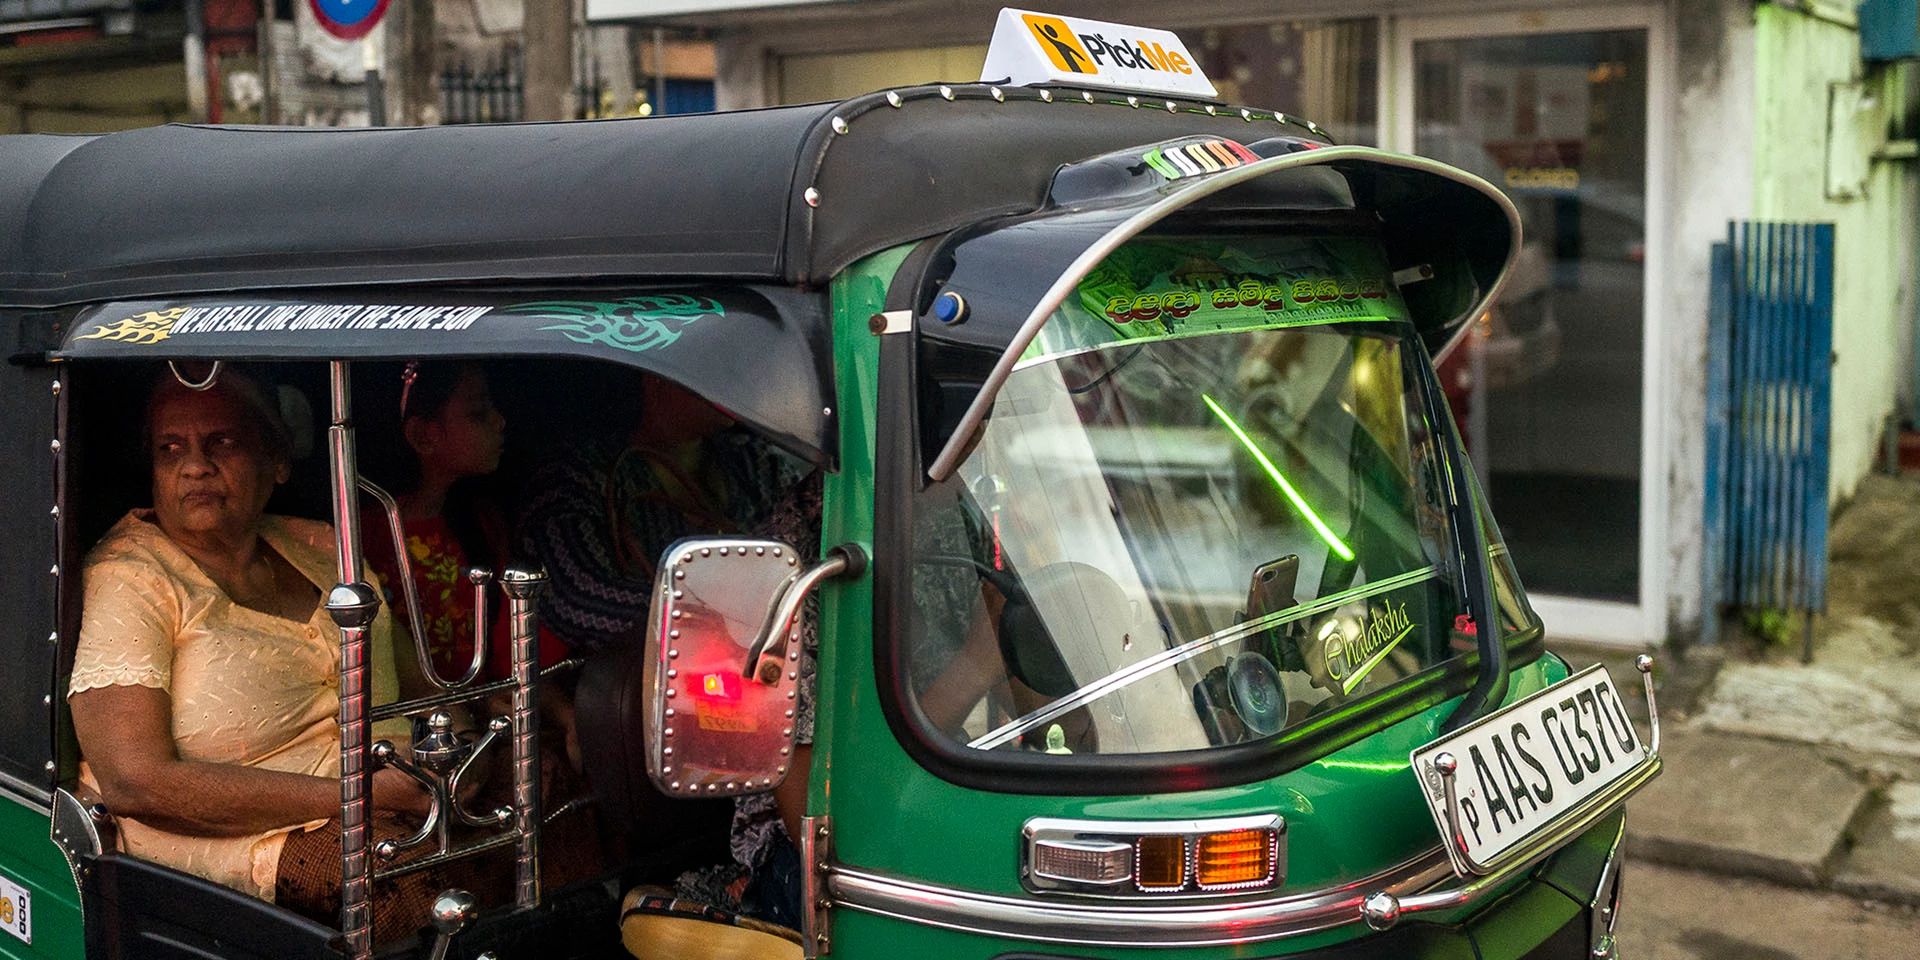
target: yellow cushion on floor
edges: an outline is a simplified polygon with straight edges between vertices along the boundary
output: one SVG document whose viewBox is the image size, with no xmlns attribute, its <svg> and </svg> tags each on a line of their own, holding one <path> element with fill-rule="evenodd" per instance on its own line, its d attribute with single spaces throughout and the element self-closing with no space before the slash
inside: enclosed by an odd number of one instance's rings
<svg viewBox="0 0 1920 960">
<path fill-rule="evenodd" d="M 802 960 L 803 954 L 796 931 L 732 914 L 704 904 L 675 898 L 670 891 L 653 887 L 638 887 L 628 893 L 623 901 L 621 915 L 622 942 L 637 960 Z"/>
</svg>

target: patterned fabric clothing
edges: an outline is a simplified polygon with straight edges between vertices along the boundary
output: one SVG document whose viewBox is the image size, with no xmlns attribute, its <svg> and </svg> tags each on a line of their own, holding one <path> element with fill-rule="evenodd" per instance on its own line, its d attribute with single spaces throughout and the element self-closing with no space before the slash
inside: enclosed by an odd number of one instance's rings
<svg viewBox="0 0 1920 960">
<path fill-rule="evenodd" d="M 783 503 L 793 498 L 807 471 L 803 464 L 755 437 L 736 431 L 705 438 L 698 473 L 689 476 L 657 452 L 611 439 L 581 444 L 566 457 L 537 471 L 529 487 L 535 492 L 520 520 L 519 545 L 523 554 L 542 562 L 551 580 L 542 602 L 543 621 L 575 650 L 591 653 L 624 645 L 646 624 L 657 560 L 674 541 L 694 534 L 748 534 L 762 529 Z"/>
<path fill-rule="evenodd" d="M 338 684 L 340 633 L 319 601 L 336 577 L 331 528 L 322 523 L 268 515 L 263 521 L 260 538 L 316 587 L 313 615 L 300 623 L 236 604 L 152 520 L 152 511 L 138 509 L 120 520 L 88 555 L 84 570 L 84 608 L 68 696 L 115 684 L 144 686 L 170 694 L 172 738 L 180 758 L 327 777 L 339 776 Z M 279 857 L 287 832 L 308 825 L 294 824 L 244 837 L 179 836 L 122 816 L 119 821 L 121 850 L 272 901 Z M 371 695 L 375 705 L 397 699 L 390 618 L 383 608 L 371 628 Z M 409 743 L 405 719 L 375 724 L 374 737 Z M 99 785 L 83 762 L 81 780 L 97 793 Z"/>
<path fill-rule="evenodd" d="M 404 521 L 405 543 L 422 612 L 425 641 L 439 676 L 450 679 L 463 676 L 471 661 L 474 629 L 473 588 L 465 573 L 471 562 L 443 516 Z M 405 611 L 398 570 L 391 548 L 391 537 L 384 524 L 365 538 L 367 561 L 385 584 L 390 610 Z M 511 648 L 507 640 L 510 619 L 497 588 L 490 588 L 495 607 L 488 663 L 483 677 L 490 681 L 511 676 Z M 566 644 L 542 626 L 538 652 L 542 667 L 565 658 Z"/>
</svg>

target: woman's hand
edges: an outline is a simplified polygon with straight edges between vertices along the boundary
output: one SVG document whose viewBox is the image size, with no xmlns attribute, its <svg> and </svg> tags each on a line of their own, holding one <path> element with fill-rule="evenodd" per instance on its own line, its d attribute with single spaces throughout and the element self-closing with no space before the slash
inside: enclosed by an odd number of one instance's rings
<svg viewBox="0 0 1920 960">
<path fill-rule="evenodd" d="M 372 800 L 375 808 L 425 817 L 431 809 L 431 796 L 414 779 L 396 768 L 385 767 L 373 772 Z"/>
</svg>

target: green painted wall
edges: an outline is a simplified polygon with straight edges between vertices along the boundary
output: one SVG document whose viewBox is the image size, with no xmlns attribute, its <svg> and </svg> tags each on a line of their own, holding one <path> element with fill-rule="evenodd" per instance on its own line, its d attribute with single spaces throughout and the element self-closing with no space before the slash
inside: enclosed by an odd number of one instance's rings
<svg viewBox="0 0 1920 960">
<path fill-rule="evenodd" d="M 1907 329 L 1913 322 L 1915 199 L 1903 164 L 1868 161 L 1866 190 L 1859 199 L 1835 200 L 1827 196 L 1829 84 L 1864 79 L 1866 96 L 1874 99 L 1862 126 L 1871 133 L 1842 149 L 1868 155 L 1882 144 L 1886 104 L 1896 99 L 1907 67 L 1862 70 L 1856 29 L 1794 10 L 1759 3 L 1756 7 L 1754 214 L 1755 219 L 1835 223 L 1836 247 L 1831 500 L 1846 497 L 1873 465 L 1884 419 L 1899 397 Z"/>
</svg>

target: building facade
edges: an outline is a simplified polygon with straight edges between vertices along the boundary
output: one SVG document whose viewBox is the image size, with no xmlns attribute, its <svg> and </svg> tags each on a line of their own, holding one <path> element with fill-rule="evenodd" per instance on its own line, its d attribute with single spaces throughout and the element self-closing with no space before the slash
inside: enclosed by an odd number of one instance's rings
<svg viewBox="0 0 1920 960">
<path fill-rule="evenodd" d="M 1501 184 L 1521 206 L 1529 238 L 1505 302 L 1444 367 L 1458 417 L 1536 604 L 1556 634 L 1640 645 L 1697 632 L 1703 621 L 1702 534 L 1710 248 L 1736 220 L 1832 221 L 1837 235 L 1830 503 L 1841 502 L 1873 464 L 1891 413 L 1909 409 L 1914 371 L 1916 192 L 1913 151 L 1916 70 L 1905 63 L 1863 61 L 1858 16 L 1844 0 L 1669 0 L 1649 3 L 1453 2 L 1199 0 L 1177 5 L 1121 0 L 1059 0 L 1048 11 L 1176 30 L 1228 100 L 1311 117 L 1341 141 L 1435 156 Z M 999 4 L 982 0 L 898 0 L 776 5 L 708 1 L 664 22 L 712 29 L 717 45 L 717 100 L 722 109 L 839 98 L 899 84 L 977 80 Z"/>
</svg>

